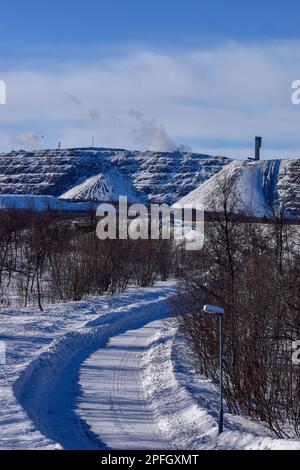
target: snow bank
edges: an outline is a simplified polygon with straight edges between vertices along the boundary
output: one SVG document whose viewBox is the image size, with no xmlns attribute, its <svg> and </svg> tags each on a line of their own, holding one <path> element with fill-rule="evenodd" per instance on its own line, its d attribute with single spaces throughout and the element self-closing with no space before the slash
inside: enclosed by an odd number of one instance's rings
<svg viewBox="0 0 300 470">
<path fill-rule="evenodd" d="M 36 195 L 0 195 L 0 209 L 6 209 L 31 210 L 36 212 L 40 212 L 50 210 L 57 211 L 84 212 L 88 211 L 92 209 L 96 210 L 96 205 L 89 202 L 80 202 L 76 203 L 74 202 L 62 201 L 52 196 Z"/>
<path fill-rule="evenodd" d="M 144 367 L 142 377 L 145 393 L 157 418 L 161 430 L 174 444 L 176 449 L 199 449 L 203 450 L 220 449 L 248 450 L 295 449 L 300 449 L 300 441 L 279 439 L 273 438 L 268 430 L 263 426 L 248 419 L 226 413 L 224 419 L 225 431 L 218 437 L 218 420 L 219 394 L 213 384 L 196 373 L 187 353 L 187 345 L 175 326 L 171 322 L 167 322 L 160 332 L 150 339 L 148 352 L 144 355 L 143 363 Z"/>
</svg>

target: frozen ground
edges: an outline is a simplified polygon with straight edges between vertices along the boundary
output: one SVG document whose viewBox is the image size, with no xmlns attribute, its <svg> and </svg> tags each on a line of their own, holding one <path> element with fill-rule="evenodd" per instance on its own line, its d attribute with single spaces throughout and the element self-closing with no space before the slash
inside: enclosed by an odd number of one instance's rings
<svg viewBox="0 0 300 470">
<path fill-rule="evenodd" d="M 263 427 L 242 418 L 226 415 L 225 431 L 221 437 L 217 437 L 217 392 L 210 382 L 198 377 L 186 356 L 186 346 L 170 318 L 171 308 L 168 300 L 175 288 L 174 283 L 168 282 L 146 289 L 131 288 L 126 294 L 51 307 L 42 313 L 35 310 L 6 311 L 0 314 L 1 333 L 0 340 L 5 341 L 7 346 L 7 365 L 1 366 L 0 427 L 0 449 L 183 449 L 247 449 L 300 448 L 300 441 L 274 440 Z"/>
</svg>

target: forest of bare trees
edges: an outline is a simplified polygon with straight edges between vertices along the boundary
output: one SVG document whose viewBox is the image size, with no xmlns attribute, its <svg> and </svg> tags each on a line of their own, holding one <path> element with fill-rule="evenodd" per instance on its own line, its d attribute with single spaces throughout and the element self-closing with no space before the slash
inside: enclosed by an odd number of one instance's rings
<svg viewBox="0 0 300 470">
<path fill-rule="evenodd" d="M 218 321 L 200 313 L 204 304 L 215 304 L 225 307 L 225 398 L 229 411 L 250 416 L 266 424 L 280 437 L 300 436 L 300 369 L 292 360 L 292 341 L 300 339 L 300 240 L 298 227 L 290 225 L 285 221 L 283 208 L 275 212 L 272 223 L 265 224 L 251 223 L 238 223 L 234 209 L 237 203 L 231 183 L 223 181 L 216 196 L 216 204 L 223 209 L 213 222 L 205 225 L 206 238 L 204 249 L 196 254 L 185 252 L 182 261 L 182 280 L 176 306 L 180 308 L 179 324 L 187 337 L 198 371 L 218 384 Z"/>
<path fill-rule="evenodd" d="M 168 279 L 172 245 L 166 240 L 99 240 L 96 235 L 96 220 L 92 217 L 77 221 L 55 213 L 47 212 L 35 214 L 34 212 L 18 213 L 5 211 L 2 215 L 0 226 L 0 295 L 2 307 L 15 306 L 38 306 L 42 311 L 45 304 L 70 301 L 78 301 L 89 296 L 101 294 L 105 292 L 114 293 L 124 292 L 129 282 L 145 287 L 153 285 L 157 279 Z"/>
<path fill-rule="evenodd" d="M 218 321 L 200 313 L 204 304 L 216 304 L 225 307 L 225 399 L 229 412 L 247 415 L 264 423 L 279 437 L 300 436 L 300 367 L 292 362 L 292 342 L 300 338 L 300 232 L 298 226 L 286 223 L 283 207 L 274 212 L 272 223 L 265 224 L 254 221 L 238 221 L 235 210 L 237 202 L 231 184 L 224 180 L 214 200 L 221 210 L 205 226 L 205 245 L 201 251 L 187 251 L 181 246 L 169 240 L 98 240 L 96 233 L 96 220 L 92 214 L 78 220 L 48 211 L 43 213 L 6 211 L 2 213 L 0 225 L 0 299 L 2 308 L 35 306 L 43 310 L 47 304 L 81 300 L 105 293 L 123 293 L 130 282 L 146 288 L 157 281 L 175 277 L 180 281 L 175 303 L 178 314 L 178 323 L 188 342 L 190 352 L 198 372 L 218 383 Z"/>
</svg>

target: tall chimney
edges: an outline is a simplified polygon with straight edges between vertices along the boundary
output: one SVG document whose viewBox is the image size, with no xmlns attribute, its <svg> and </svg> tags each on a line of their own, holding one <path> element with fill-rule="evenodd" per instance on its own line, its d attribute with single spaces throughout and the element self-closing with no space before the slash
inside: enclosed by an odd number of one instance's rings
<svg viewBox="0 0 300 470">
<path fill-rule="evenodd" d="M 262 137 L 260 137 L 256 136 L 255 139 L 255 160 L 260 160 L 260 149 L 262 145 Z"/>
</svg>

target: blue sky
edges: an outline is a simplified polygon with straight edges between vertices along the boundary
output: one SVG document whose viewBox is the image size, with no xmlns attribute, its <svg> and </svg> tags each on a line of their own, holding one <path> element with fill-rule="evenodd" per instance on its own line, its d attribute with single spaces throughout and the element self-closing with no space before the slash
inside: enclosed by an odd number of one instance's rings
<svg viewBox="0 0 300 470">
<path fill-rule="evenodd" d="M 53 0 L 49 2 L 42 2 L 38 0 L 12 0 L 1 4 L 1 19 L 0 38 L 2 46 L 6 43 L 17 43 L 27 46 L 46 45 L 57 46 L 66 45 L 83 47 L 95 43 L 134 42 L 138 41 L 167 46 L 187 44 L 198 45 L 211 41 L 230 40 L 256 41 L 273 38 L 295 39 L 299 37 L 300 5 L 298 1 L 266 0 L 262 1 L 256 0 L 101 0 Z"/>
<path fill-rule="evenodd" d="M 7 83 L 7 106 L 0 106 L 0 151 L 14 148 L 53 147 L 60 139 L 65 146 L 89 146 L 93 135 L 97 145 L 136 148 L 170 149 L 180 144 L 197 150 L 245 157 L 252 153 L 252 141 L 256 133 L 263 134 L 265 157 L 300 155 L 300 107 L 291 104 L 291 82 L 300 78 L 300 5 L 299 1 L 184 0 L 84 0 L 42 2 L 34 0 L 22 1 L 13 0 L 1 3 L 0 52 L 0 78 Z"/>
</svg>

